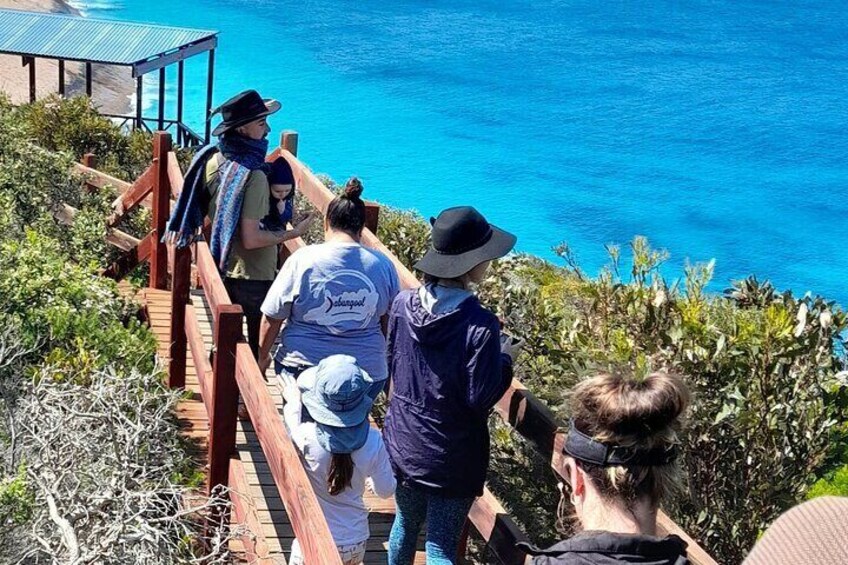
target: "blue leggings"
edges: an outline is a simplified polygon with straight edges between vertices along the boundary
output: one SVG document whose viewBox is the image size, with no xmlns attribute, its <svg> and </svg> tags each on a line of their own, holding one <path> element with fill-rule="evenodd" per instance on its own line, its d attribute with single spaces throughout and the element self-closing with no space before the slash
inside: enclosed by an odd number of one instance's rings
<svg viewBox="0 0 848 565">
<path fill-rule="evenodd" d="M 409 565 L 413 563 L 418 535 L 425 520 L 427 524 L 426 545 L 426 561 L 428 565 L 451 565 L 456 563 L 460 535 L 474 498 L 447 498 L 399 485 L 395 493 L 396 515 L 389 538 L 388 565 Z"/>
</svg>

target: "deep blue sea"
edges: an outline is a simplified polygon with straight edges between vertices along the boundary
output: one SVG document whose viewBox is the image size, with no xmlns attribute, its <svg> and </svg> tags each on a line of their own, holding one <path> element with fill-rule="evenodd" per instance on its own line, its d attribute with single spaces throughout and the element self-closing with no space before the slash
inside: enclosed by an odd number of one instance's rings
<svg viewBox="0 0 848 565">
<path fill-rule="evenodd" d="M 814 291 L 848 304 L 848 123 L 848 11 L 841 1 L 791 2 L 730 0 L 654 1 L 358 0 L 125 0 L 114 3 L 79 3 L 88 15 L 221 30 L 215 89 L 216 103 L 249 86 L 283 102 L 283 110 L 271 120 L 274 140 L 283 128 L 300 131 L 300 157 L 314 169 L 341 180 L 352 174 L 363 178 L 367 197 L 432 215 L 448 205 L 473 204 L 495 223 L 519 235 L 518 249 L 553 259 L 552 246 L 566 240 L 588 272 L 596 272 L 605 261 L 604 243 L 626 243 L 638 233 L 672 254 L 665 273 L 677 277 L 685 261 L 716 260 L 715 290 L 751 272 L 799 293 Z M 188 67 L 190 121 L 200 130 L 205 84 L 205 56 Z"/>
</svg>

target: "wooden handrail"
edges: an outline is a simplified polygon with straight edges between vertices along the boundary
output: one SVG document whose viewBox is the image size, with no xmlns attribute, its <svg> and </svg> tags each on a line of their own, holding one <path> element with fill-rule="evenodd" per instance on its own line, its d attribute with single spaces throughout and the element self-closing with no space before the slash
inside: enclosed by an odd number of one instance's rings
<svg viewBox="0 0 848 565">
<path fill-rule="evenodd" d="M 327 523 L 300 459 L 299 453 L 289 437 L 258 366 L 248 345 L 243 342 L 237 346 L 236 365 L 236 379 L 254 426 L 255 432 L 268 462 L 270 470 L 284 503 L 296 536 L 299 541 L 306 563 L 329 565 L 342 565 L 340 557 Z"/>
<path fill-rule="evenodd" d="M 113 204 L 113 213 L 107 220 L 107 225 L 112 226 L 117 224 L 133 209 L 147 199 L 154 189 L 156 172 L 152 164 L 131 186 L 128 190 L 119 195 L 115 200 Z"/>
<path fill-rule="evenodd" d="M 178 197 L 183 187 L 183 175 L 175 152 L 171 151 L 168 155 L 168 173 L 171 191 L 171 197 L 175 199 Z"/>
<path fill-rule="evenodd" d="M 154 245 L 153 235 L 149 232 L 137 245 L 124 254 L 111 265 L 104 270 L 102 275 L 116 280 L 120 280 L 127 276 L 133 269 L 143 262 L 149 259 L 152 254 Z"/>
<path fill-rule="evenodd" d="M 194 305 L 188 305 L 185 314 L 186 318 L 185 329 L 188 347 L 192 357 L 195 368 L 203 402 L 206 409 L 207 416 L 212 414 L 212 382 L 213 374 L 212 367 L 209 361 L 209 357 Z"/>
<path fill-rule="evenodd" d="M 74 163 L 71 170 L 84 177 L 87 185 L 99 189 L 111 186 L 121 195 L 131 189 L 132 184 L 125 181 L 121 180 L 79 163 Z"/>
<path fill-rule="evenodd" d="M 129 251 L 138 246 L 141 240 L 131 235 L 119 230 L 112 228 L 107 229 L 106 241 L 123 251 Z M 54 217 L 63 225 L 68 226 L 72 226 L 76 216 L 80 211 L 75 208 L 66 204 L 62 204 L 57 206 L 53 213 Z"/>
<path fill-rule="evenodd" d="M 207 243 L 202 241 L 196 242 L 195 255 L 198 275 L 206 297 L 214 316 L 218 312 L 222 305 L 231 304 L 229 297 Z"/>
</svg>

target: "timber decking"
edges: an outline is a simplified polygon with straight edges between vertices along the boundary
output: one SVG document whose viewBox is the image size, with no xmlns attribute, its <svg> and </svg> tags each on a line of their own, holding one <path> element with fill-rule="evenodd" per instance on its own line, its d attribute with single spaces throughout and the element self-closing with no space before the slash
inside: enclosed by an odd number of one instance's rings
<svg viewBox="0 0 848 565">
<path fill-rule="evenodd" d="M 257 548 L 267 548 L 260 562 L 268 565 L 285 564 L 294 537 L 292 527 L 253 428 L 249 421 L 238 421 L 235 456 L 243 469 L 247 492 L 241 492 L 237 485 L 232 485 L 236 495 L 248 504 L 256 523 L 251 529 Z M 190 393 L 178 406 L 177 413 L 184 435 L 195 444 L 194 455 L 207 472 L 206 458 L 209 423 L 194 362 L 189 353 L 186 365 L 186 391 Z M 365 499 L 368 508 L 371 537 L 368 542 L 364 564 L 369 565 L 386 563 L 387 541 L 395 510 L 393 499 L 380 499 L 367 492 Z M 168 365 L 171 306 L 171 292 L 147 288 L 139 291 L 139 298 L 145 306 L 151 327 L 158 341 L 158 355 L 164 367 Z M 195 309 L 207 352 L 212 347 L 211 313 L 201 290 L 191 292 L 191 303 Z M 282 409 L 282 399 L 273 375 L 269 370 L 266 381 L 280 413 Z M 419 551 L 415 561 L 416 565 L 425 563 L 422 536 L 419 540 Z M 232 548 L 237 554 L 241 554 L 242 544 L 234 541 Z"/>
</svg>

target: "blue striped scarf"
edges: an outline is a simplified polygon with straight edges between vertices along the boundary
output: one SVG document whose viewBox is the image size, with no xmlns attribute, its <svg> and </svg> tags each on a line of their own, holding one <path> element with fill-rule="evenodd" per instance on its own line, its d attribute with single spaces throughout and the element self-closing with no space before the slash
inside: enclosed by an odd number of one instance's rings
<svg viewBox="0 0 848 565">
<path fill-rule="evenodd" d="M 221 137 L 217 146 L 207 146 L 198 152 L 185 175 L 183 191 L 179 196 L 176 205 L 169 221 L 165 239 L 183 247 L 193 242 L 208 211 L 209 197 L 205 182 L 205 169 L 209 159 L 213 157 L 216 149 L 226 158 L 218 169 L 219 187 L 210 245 L 210 250 L 220 272 L 226 273 L 233 238 L 239 225 L 246 181 L 253 170 L 264 169 L 268 143 L 266 139 L 254 140 L 229 132 Z"/>
</svg>

